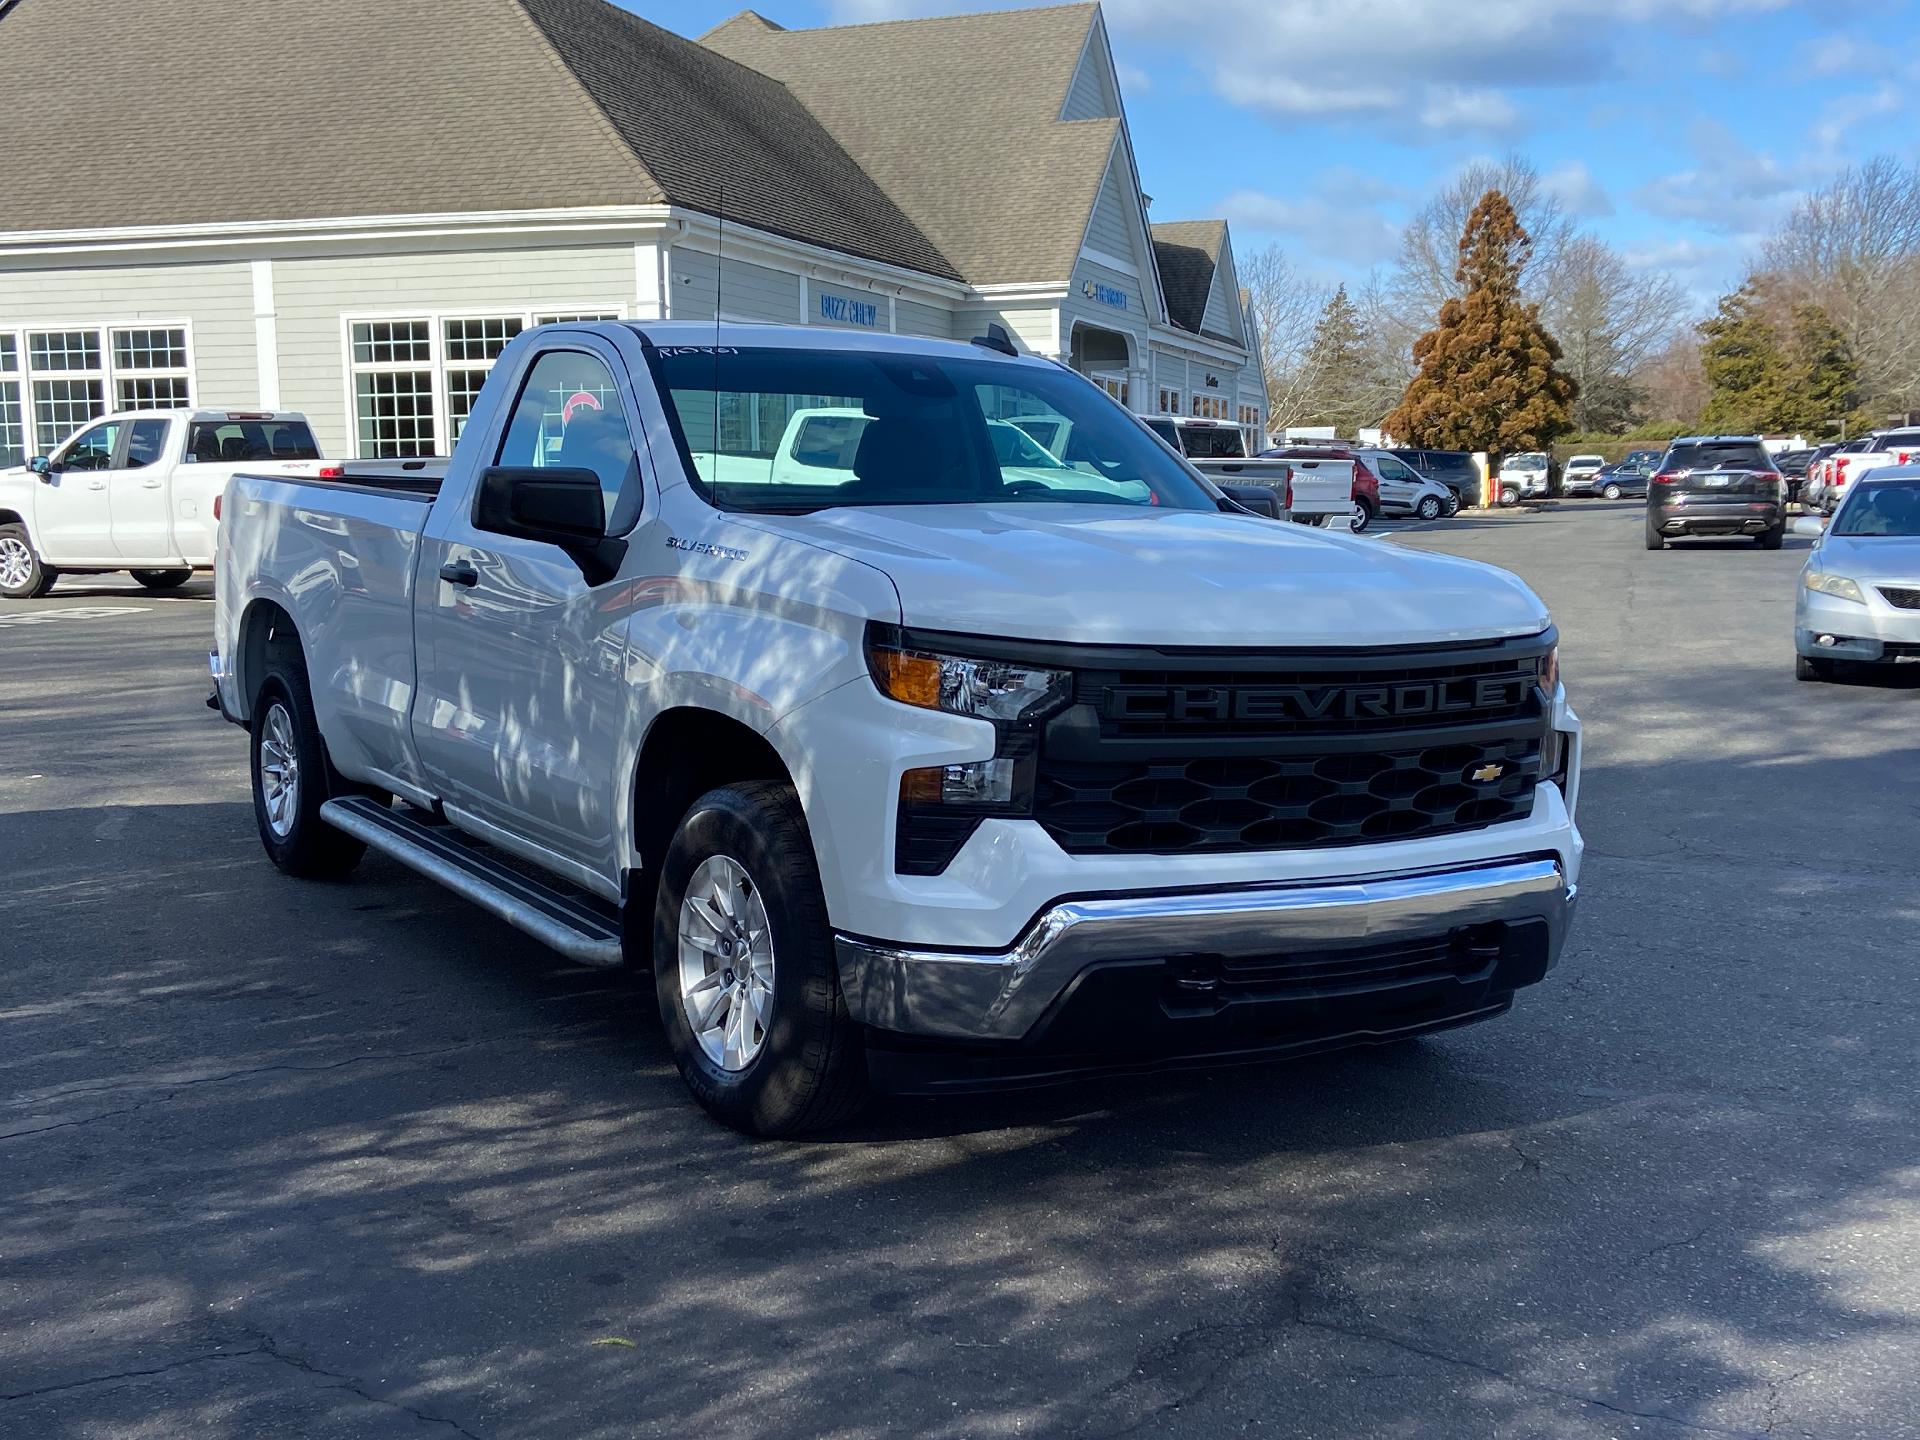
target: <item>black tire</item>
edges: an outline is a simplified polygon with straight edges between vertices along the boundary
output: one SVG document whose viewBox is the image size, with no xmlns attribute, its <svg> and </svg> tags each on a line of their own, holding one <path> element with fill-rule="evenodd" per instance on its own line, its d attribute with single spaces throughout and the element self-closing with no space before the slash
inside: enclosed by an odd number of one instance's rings
<svg viewBox="0 0 1920 1440">
<path fill-rule="evenodd" d="M 301 667 L 282 663 L 271 668 L 254 699 L 250 725 L 250 770 L 256 823 L 268 856 L 283 873 L 306 878 L 337 878 L 349 872 L 363 856 L 366 845 L 325 823 L 318 812 L 326 799 L 357 791 L 330 765 L 317 724 L 305 672 Z M 263 753 L 276 745 L 287 745 L 295 763 L 293 792 L 286 812 L 271 814 L 267 772 L 273 768 L 271 754 L 263 772 Z M 275 719 L 276 713 L 285 717 L 285 728 Z"/>
<path fill-rule="evenodd" d="M 1510 506 L 1518 504 L 1520 497 L 1518 489 L 1511 486 L 1502 486 L 1500 492 L 1500 504 Z"/>
<path fill-rule="evenodd" d="M 1440 518 L 1442 511 L 1442 502 L 1436 497 L 1429 495 L 1421 499 L 1416 508 L 1416 514 L 1421 520 L 1430 521 Z"/>
<path fill-rule="evenodd" d="M 1645 548 L 1649 551 L 1660 551 L 1665 549 L 1667 542 L 1650 521 L 1645 528 Z"/>
<path fill-rule="evenodd" d="M 1356 496 L 1353 501 L 1350 529 L 1352 534 L 1363 534 L 1370 526 L 1375 516 L 1375 509 L 1364 497 Z"/>
<path fill-rule="evenodd" d="M 16 523 L 0 525 L 0 544 L 15 563 L 7 568 L 18 569 L 18 561 L 24 555 L 24 568 L 11 584 L 0 582 L 0 597 L 11 599 L 34 599 L 44 595 L 52 588 L 59 573 L 56 569 L 43 563 L 34 548 L 24 526 Z"/>
<path fill-rule="evenodd" d="M 1795 661 L 1795 675 L 1797 680 L 1804 682 L 1825 682 L 1833 680 L 1835 675 L 1834 663 L 1831 659 L 1814 658 L 1796 654 Z"/>
<path fill-rule="evenodd" d="M 1785 534 L 1785 527 L 1784 523 L 1764 532 L 1757 537 L 1759 547 L 1765 550 L 1782 550 Z"/>
<path fill-rule="evenodd" d="M 1621 487 L 1617 484 L 1609 483 L 1602 490 L 1603 497 L 1609 501 L 1617 501 L 1622 498 Z"/>
<path fill-rule="evenodd" d="M 1458 493 L 1450 493 L 1446 506 L 1445 513 L 1448 518 L 1456 517 L 1462 506 L 1461 498 Z"/>
<path fill-rule="evenodd" d="M 150 590 L 167 590 L 177 588 L 190 580 L 193 572 L 187 568 L 157 570 L 133 570 L 129 572 L 137 583 Z"/>
<path fill-rule="evenodd" d="M 840 987 L 835 948 L 807 823 L 791 784 L 751 782 L 717 788 L 700 797 L 684 817 L 665 856 L 653 919 L 653 963 L 656 997 L 671 1050 L 684 1081 L 698 1102 L 719 1122 L 750 1134 L 775 1137 L 832 1127 L 851 1119 L 868 1098 L 862 1031 L 849 1015 Z M 718 856 L 735 862 L 765 909 L 773 963 L 771 1020 L 760 1027 L 760 1047 L 740 1069 L 722 1068 L 696 1036 L 681 989 L 680 916 L 690 883 L 703 863 Z"/>
</svg>

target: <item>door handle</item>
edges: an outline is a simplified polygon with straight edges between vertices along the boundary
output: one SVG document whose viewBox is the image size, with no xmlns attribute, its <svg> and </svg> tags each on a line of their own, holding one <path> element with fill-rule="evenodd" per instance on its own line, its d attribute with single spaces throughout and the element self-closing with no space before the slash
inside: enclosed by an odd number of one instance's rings
<svg viewBox="0 0 1920 1440">
<path fill-rule="evenodd" d="M 446 563 L 439 570 L 439 578 L 448 584 L 470 588 L 478 583 L 480 573 L 470 564 L 463 561 Z"/>
<path fill-rule="evenodd" d="M 158 479 L 148 479 L 141 482 L 142 488 L 151 489 L 158 489 L 162 488 L 162 481 Z"/>
</svg>

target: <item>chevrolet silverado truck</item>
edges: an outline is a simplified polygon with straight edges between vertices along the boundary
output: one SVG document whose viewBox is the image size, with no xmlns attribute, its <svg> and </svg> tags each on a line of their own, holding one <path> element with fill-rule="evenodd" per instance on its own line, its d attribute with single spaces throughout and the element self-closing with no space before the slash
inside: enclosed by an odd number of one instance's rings
<svg viewBox="0 0 1920 1440">
<path fill-rule="evenodd" d="M 322 462 L 306 419 L 299 413 L 177 409 L 119 412 L 89 423 L 49 454 L 0 472 L 0 598 L 31 599 L 47 593 L 62 574 L 93 574 L 124 569 L 149 590 L 173 589 L 212 565 L 217 524 L 215 501 L 239 467 L 286 475 L 316 473 Z"/>
<path fill-rule="evenodd" d="M 211 663 L 218 707 L 249 734 L 253 808 L 267 856 L 290 876 L 343 876 L 371 847 L 578 962 L 646 976 L 680 1074 L 713 1116 L 753 1134 L 785 1134 L 843 1121 L 872 1090 L 924 1095 L 1388 1042 L 1501 1014 L 1555 963 L 1573 911 L 1583 844 L 1575 828 L 1581 730 L 1558 677 L 1556 633 L 1539 598 L 1499 569 L 1250 516 L 1210 487 L 1094 384 L 992 336 L 974 344 L 778 327 L 638 322 L 530 328 L 501 353 L 446 467 L 351 465 L 331 480 L 241 473 L 224 495 Z M 1069 420 L 1085 484 L 1043 482 L 996 449 L 994 422 L 1017 414 Z M 775 474 L 793 414 L 826 407 L 865 416 L 856 444 L 812 483 Z"/>
<path fill-rule="evenodd" d="M 1305 459 L 1279 459 L 1248 455 L 1242 428 L 1224 421 L 1173 416 L 1146 417 L 1143 423 L 1188 463 L 1240 500 L 1246 487 L 1262 486 L 1280 497 L 1279 508 L 1293 522 L 1331 528 L 1365 529 L 1367 513 L 1355 492 L 1355 470 L 1352 464 L 1330 456 Z"/>
</svg>

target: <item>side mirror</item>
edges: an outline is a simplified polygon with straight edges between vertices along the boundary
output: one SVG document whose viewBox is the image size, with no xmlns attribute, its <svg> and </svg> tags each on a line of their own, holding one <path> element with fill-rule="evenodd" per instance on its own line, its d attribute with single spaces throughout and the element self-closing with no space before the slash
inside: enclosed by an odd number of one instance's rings
<svg viewBox="0 0 1920 1440">
<path fill-rule="evenodd" d="M 554 545 L 575 561 L 589 585 L 600 585 L 613 577 L 625 555 L 626 541 L 606 535 L 604 503 L 599 477 L 590 469 L 495 466 L 483 472 L 473 505 L 472 524 L 479 530 Z"/>
<path fill-rule="evenodd" d="M 1816 538 L 1823 536 L 1825 532 L 1825 527 L 1820 521 L 1809 516 L 1803 516 L 1798 518 L 1793 522 L 1792 533 L 1797 536 Z"/>
<path fill-rule="evenodd" d="M 50 457 L 43 455 L 38 455 L 29 460 L 28 469 L 32 472 L 43 477 L 53 473 Z"/>
</svg>

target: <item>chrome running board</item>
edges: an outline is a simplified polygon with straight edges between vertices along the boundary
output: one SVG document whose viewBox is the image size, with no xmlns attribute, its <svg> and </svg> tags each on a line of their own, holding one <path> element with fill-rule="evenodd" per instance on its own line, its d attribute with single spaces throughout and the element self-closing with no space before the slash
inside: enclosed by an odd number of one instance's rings
<svg viewBox="0 0 1920 1440">
<path fill-rule="evenodd" d="M 449 826 L 421 823 L 401 808 L 384 806 L 362 796 L 325 801 L 319 815 L 329 824 L 448 889 L 570 959 L 590 966 L 613 967 L 623 963 L 619 916 L 612 905 L 529 876 L 509 866 Z"/>
</svg>

